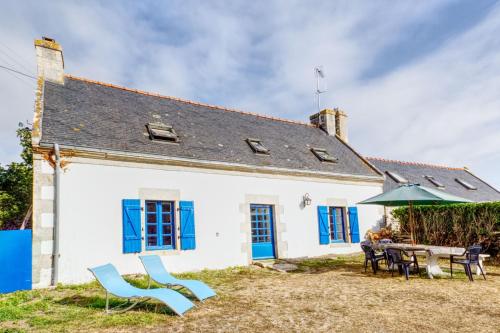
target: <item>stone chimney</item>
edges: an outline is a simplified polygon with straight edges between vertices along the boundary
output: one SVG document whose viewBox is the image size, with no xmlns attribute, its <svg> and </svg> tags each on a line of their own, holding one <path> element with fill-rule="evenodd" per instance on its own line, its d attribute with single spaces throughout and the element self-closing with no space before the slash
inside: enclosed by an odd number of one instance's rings
<svg viewBox="0 0 500 333">
<path fill-rule="evenodd" d="M 45 80 L 60 84 L 64 84 L 64 63 L 62 51 L 62 47 L 53 39 L 44 36 L 41 40 L 35 40 L 34 44 L 35 46 L 37 61 L 37 67 L 38 77 L 43 77 Z"/>
<path fill-rule="evenodd" d="M 347 118 L 347 114 L 341 110 L 337 108 L 336 107 L 336 112 L 335 119 L 336 119 L 335 123 L 336 125 L 335 129 L 336 131 L 336 135 L 340 137 L 343 141 L 347 143 L 348 141 L 348 135 Z"/>
<path fill-rule="evenodd" d="M 320 111 L 320 112 L 310 116 L 310 123 L 320 128 L 330 135 L 334 136 L 335 135 L 344 141 L 348 143 L 347 128 L 347 114 L 341 110 L 337 108 L 333 109 L 325 109 Z"/>
</svg>

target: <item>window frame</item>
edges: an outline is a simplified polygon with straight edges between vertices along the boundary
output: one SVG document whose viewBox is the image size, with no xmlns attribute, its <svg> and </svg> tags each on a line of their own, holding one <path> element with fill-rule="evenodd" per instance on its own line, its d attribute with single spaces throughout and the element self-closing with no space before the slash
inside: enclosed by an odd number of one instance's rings
<svg viewBox="0 0 500 333">
<path fill-rule="evenodd" d="M 436 187 L 440 189 L 444 189 L 445 187 L 445 185 L 440 182 L 437 180 L 436 180 L 434 176 L 426 175 L 424 175 L 424 178 Z"/>
<path fill-rule="evenodd" d="M 176 206 L 175 201 L 163 200 L 145 200 L 144 218 L 145 220 L 145 247 L 146 251 L 163 250 L 176 250 L 176 229 L 177 225 L 176 218 Z M 163 245 L 163 236 L 171 236 L 171 244 L 167 245 Z M 152 234 L 148 233 L 148 225 L 156 225 L 156 233 Z M 148 245 L 148 237 L 156 237 L 157 245 Z M 170 225 L 170 233 L 163 234 L 163 227 L 165 224 Z M 167 213 L 170 217 L 170 223 L 163 223 L 163 217 Z M 148 215 L 156 215 L 156 222 L 148 222 Z M 170 212 L 163 212 L 163 206 L 165 203 L 170 205 Z M 154 204 L 155 208 L 154 212 L 148 210 L 148 204 Z"/>
<path fill-rule="evenodd" d="M 255 204 L 251 203 L 250 206 L 250 218 L 251 232 L 252 244 L 270 243 L 274 243 L 274 206 L 271 204 Z M 268 210 L 267 213 L 260 210 Z M 254 235 L 254 231 L 256 232 Z"/>
<path fill-rule="evenodd" d="M 385 171 L 386 174 L 397 183 L 400 184 L 408 184 L 410 183 L 408 179 L 397 173 L 396 172 L 387 170 L 388 171 Z"/>
<path fill-rule="evenodd" d="M 455 178 L 456 183 L 457 182 L 465 188 L 465 189 L 470 190 L 477 190 L 477 187 L 473 185 L 465 180 L 461 178 Z"/>
<path fill-rule="evenodd" d="M 328 220 L 330 232 L 330 243 L 348 243 L 347 235 L 348 235 L 347 229 L 346 208 L 339 206 L 328 206 Z M 337 212 L 341 211 L 340 212 L 342 229 L 342 234 L 343 238 L 339 239 L 338 237 L 337 224 Z"/>
<path fill-rule="evenodd" d="M 320 148 L 310 148 L 311 152 L 322 162 L 332 163 L 336 163 L 338 162 L 338 158 L 331 156 L 326 149 Z M 327 155 L 326 157 L 323 155 L 321 154 L 325 154 Z"/>
<path fill-rule="evenodd" d="M 178 134 L 175 131 L 173 127 L 169 125 L 158 123 L 149 123 L 145 125 L 148 131 L 149 135 L 149 136 L 152 141 L 161 142 L 172 143 L 176 143 L 180 142 Z M 154 132 L 155 130 L 162 131 L 170 132 L 175 137 L 170 137 L 157 135 L 156 136 Z"/>
<path fill-rule="evenodd" d="M 260 155 L 268 155 L 270 154 L 270 150 L 262 143 L 262 140 L 254 138 L 248 138 L 245 140 L 255 154 Z M 261 149 L 255 145 L 259 145 L 264 149 Z"/>
</svg>

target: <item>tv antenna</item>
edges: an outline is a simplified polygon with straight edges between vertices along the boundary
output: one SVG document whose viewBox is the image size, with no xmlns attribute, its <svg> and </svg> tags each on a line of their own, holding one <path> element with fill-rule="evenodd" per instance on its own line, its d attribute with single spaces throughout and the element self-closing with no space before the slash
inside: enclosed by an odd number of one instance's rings
<svg viewBox="0 0 500 333">
<path fill-rule="evenodd" d="M 325 70 L 324 72 L 323 66 L 319 66 L 315 68 L 316 83 L 317 83 L 316 89 L 317 103 L 318 111 L 321 111 L 321 102 L 320 95 L 325 92 L 327 91 L 326 86 L 326 80 L 324 81 L 321 79 L 325 79 Z M 323 83 L 322 87 L 320 87 L 320 81 L 324 82 Z"/>
</svg>

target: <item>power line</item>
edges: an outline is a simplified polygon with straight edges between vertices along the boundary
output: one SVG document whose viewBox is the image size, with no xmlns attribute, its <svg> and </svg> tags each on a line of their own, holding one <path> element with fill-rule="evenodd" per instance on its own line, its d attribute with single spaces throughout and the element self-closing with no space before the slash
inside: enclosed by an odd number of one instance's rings
<svg viewBox="0 0 500 333">
<path fill-rule="evenodd" d="M 23 68 L 27 71 L 31 73 L 32 73 L 32 70 L 29 69 L 20 62 L 13 57 L 11 56 L 6 52 L 1 49 L 0 50 L 1 54 L 2 53 L 14 62 Z"/>
<path fill-rule="evenodd" d="M 28 74 L 24 73 L 8 67 L 1 65 L 0 64 L 0 68 L 16 73 L 32 79 L 36 80 L 37 78 Z"/>
<path fill-rule="evenodd" d="M 30 88 L 35 89 L 35 85 L 33 85 L 31 81 L 27 81 L 25 77 L 32 79 L 36 80 L 36 78 L 28 74 L 23 73 L 14 69 L 1 65 L 0 64 L 0 68 L 7 70 L 7 73 L 11 75 L 15 78 L 20 81 L 24 84 L 28 85 Z M 16 74 L 24 76 L 24 77 L 20 77 L 16 76 Z"/>
<path fill-rule="evenodd" d="M 13 77 L 18 80 L 22 83 L 28 86 L 32 89 L 35 89 L 35 86 L 33 85 L 28 81 L 24 78 L 16 76 L 17 75 L 11 72 L 7 72 L 7 74 L 11 75 Z"/>
<path fill-rule="evenodd" d="M 28 61 L 24 56 L 18 53 L 13 49 L 11 48 L 0 40 L 0 44 L 9 50 L 14 54 L 18 56 L 20 60 L 23 60 L 28 66 L 28 64 L 31 65 L 32 63 L 32 61 Z"/>
</svg>

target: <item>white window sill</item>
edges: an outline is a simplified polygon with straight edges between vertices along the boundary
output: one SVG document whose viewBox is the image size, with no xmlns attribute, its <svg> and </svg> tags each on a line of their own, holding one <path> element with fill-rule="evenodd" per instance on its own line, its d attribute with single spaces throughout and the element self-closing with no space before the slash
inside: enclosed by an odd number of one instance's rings
<svg viewBox="0 0 500 333">
<path fill-rule="evenodd" d="M 126 255 L 128 254 L 143 255 L 149 255 L 168 256 L 174 256 L 179 255 L 184 252 L 189 251 L 193 251 L 191 250 L 184 250 L 177 249 L 173 250 L 145 250 L 141 252 L 133 253 L 122 253 Z"/>
<path fill-rule="evenodd" d="M 345 243 L 330 243 L 329 246 L 331 248 L 347 248 L 351 247 L 351 243 L 343 242 Z"/>
<path fill-rule="evenodd" d="M 141 255 L 151 255 L 168 256 L 172 256 L 178 255 L 186 251 L 183 251 L 179 249 L 162 249 L 158 250 L 146 250 L 142 252 L 141 251 Z"/>
</svg>

